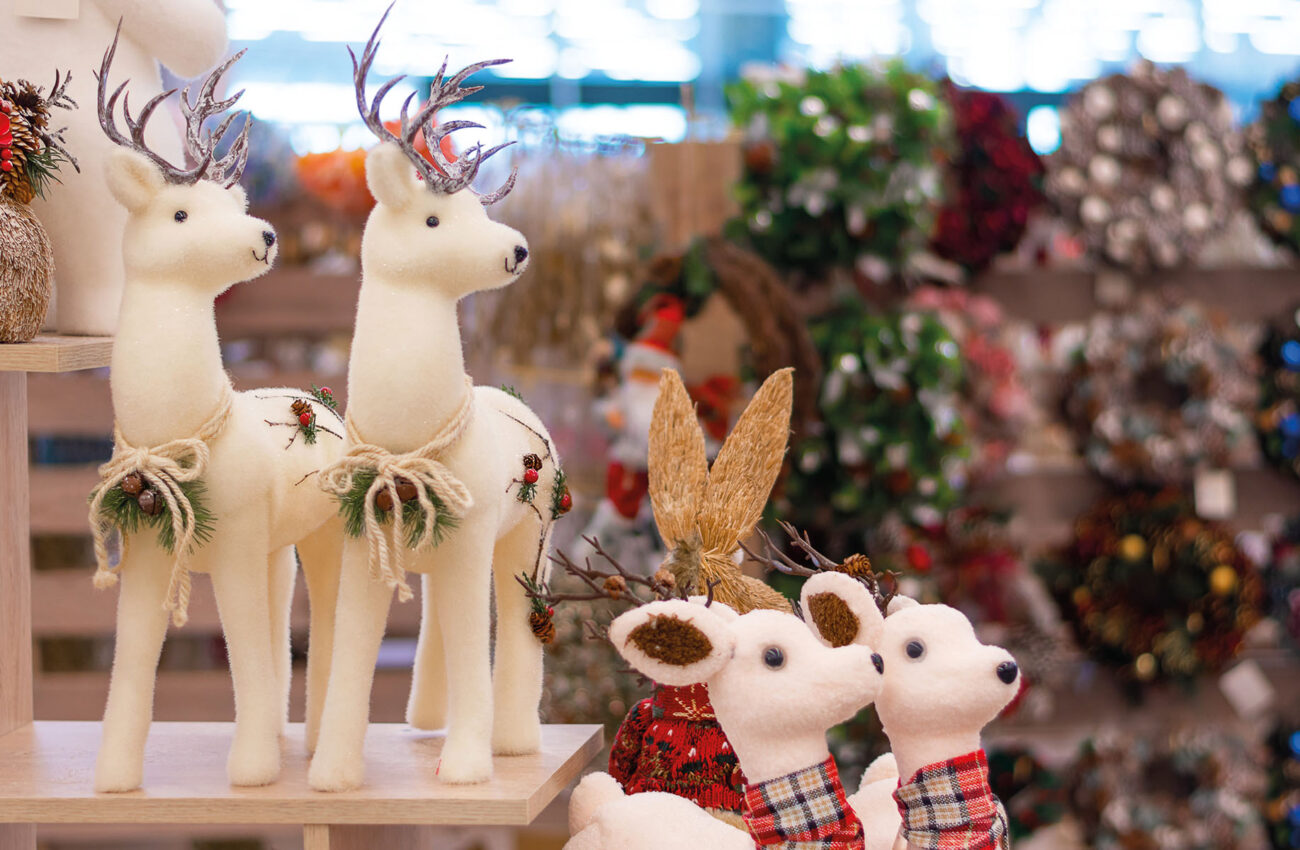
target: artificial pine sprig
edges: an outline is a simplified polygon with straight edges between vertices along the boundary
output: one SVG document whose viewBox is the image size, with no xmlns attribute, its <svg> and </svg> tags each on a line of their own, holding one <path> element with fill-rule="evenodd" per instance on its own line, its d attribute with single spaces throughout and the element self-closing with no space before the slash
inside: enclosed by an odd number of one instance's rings
<svg viewBox="0 0 1300 850">
<path fill-rule="evenodd" d="M 502 384 L 499 388 L 508 395 L 522 402 L 524 401 L 523 397 L 519 390 L 512 385 Z"/>
<path fill-rule="evenodd" d="M 117 528 L 124 537 L 136 534 L 145 526 L 156 530 L 158 543 L 170 554 L 175 554 L 176 541 L 169 510 L 165 501 L 159 497 L 160 511 L 152 516 L 142 510 L 136 497 L 128 494 L 119 485 L 112 488 L 106 493 L 102 502 L 100 516 L 107 523 Z M 214 529 L 215 518 L 205 501 L 206 489 L 202 480 L 179 482 L 180 489 L 188 500 L 194 513 L 195 531 L 191 551 L 210 540 Z"/>
<path fill-rule="evenodd" d="M 567 476 L 563 469 L 557 465 L 554 480 L 551 491 L 551 503 L 550 507 L 551 519 L 554 520 L 568 513 L 572 507 L 572 498 L 567 483 Z"/>
<path fill-rule="evenodd" d="M 372 468 L 354 473 L 352 489 L 338 499 L 346 533 L 353 538 L 363 537 L 365 531 L 365 504 L 366 496 L 378 473 Z M 421 509 L 418 499 L 401 503 L 407 548 L 415 548 L 423 535 L 428 518 Z M 434 526 L 432 539 L 435 546 L 441 543 L 446 534 L 455 529 L 459 524 L 459 519 L 448 512 L 442 499 L 431 491 L 427 494 L 435 509 Z M 387 525 L 391 520 L 392 511 L 375 508 L 376 518 L 381 525 Z"/>
<path fill-rule="evenodd" d="M 319 403 L 330 409 L 332 411 L 337 412 L 338 408 L 338 403 L 330 387 L 326 386 L 318 386 L 312 382 L 310 390 L 311 396 Z"/>
</svg>

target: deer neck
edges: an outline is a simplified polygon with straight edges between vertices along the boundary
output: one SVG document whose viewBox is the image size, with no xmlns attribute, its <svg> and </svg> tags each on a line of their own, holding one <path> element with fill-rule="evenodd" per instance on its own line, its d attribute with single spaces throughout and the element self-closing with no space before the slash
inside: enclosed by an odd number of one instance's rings
<svg viewBox="0 0 1300 850">
<path fill-rule="evenodd" d="M 928 733 L 922 736 L 890 734 L 887 724 L 884 730 L 890 741 L 891 749 L 897 761 L 900 779 L 906 783 L 922 768 L 928 765 L 944 762 L 981 749 L 980 731 L 942 734 Z"/>
<path fill-rule="evenodd" d="M 348 412 L 361 438 L 393 452 L 411 451 L 428 443 L 457 411 L 467 391 L 456 300 L 417 283 L 391 281 L 367 271 L 363 276 L 350 359 Z"/>
<path fill-rule="evenodd" d="M 192 437 L 212 416 L 229 388 L 229 380 L 223 369 L 211 296 L 178 288 L 174 282 L 128 280 L 124 290 L 111 364 L 111 393 L 118 426 L 126 440 L 134 446 L 155 446 L 170 440 Z"/>
<path fill-rule="evenodd" d="M 735 723 L 730 727 L 723 721 L 723 729 L 736 754 L 748 782 L 754 784 L 766 782 L 820 764 L 830 757 L 826 741 L 825 730 L 803 733 L 792 730 L 774 736 L 770 730 L 756 734 L 748 734 L 746 730 L 734 730 Z"/>
</svg>

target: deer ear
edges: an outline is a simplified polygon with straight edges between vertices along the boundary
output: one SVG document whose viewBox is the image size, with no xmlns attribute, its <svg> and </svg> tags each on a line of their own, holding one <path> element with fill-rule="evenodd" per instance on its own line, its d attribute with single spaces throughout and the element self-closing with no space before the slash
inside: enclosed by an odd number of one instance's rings
<svg viewBox="0 0 1300 850">
<path fill-rule="evenodd" d="M 910 597 L 900 596 L 895 596 L 891 601 L 888 607 L 888 615 L 894 615 L 900 611 L 919 606 L 920 603 Z"/>
<path fill-rule="evenodd" d="M 247 194 L 243 187 L 238 184 L 233 184 L 228 190 L 237 200 L 243 210 L 247 212 L 249 203 Z"/>
<path fill-rule="evenodd" d="M 134 213 L 146 207 L 165 186 L 165 180 L 160 169 L 143 154 L 121 147 L 115 147 L 110 155 L 105 172 L 110 191 L 118 202 L 130 212 Z"/>
<path fill-rule="evenodd" d="M 621 656 L 638 671 L 659 683 L 674 686 L 684 686 L 707 681 L 729 662 L 734 652 L 734 638 L 724 617 L 701 605 L 683 600 L 670 600 L 650 603 L 624 613 L 614 620 L 610 628 L 610 639 Z"/>
<path fill-rule="evenodd" d="M 824 572 L 813 576 L 806 581 L 801 592 L 801 606 L 808 624 L 820 641 L 834 648 L 855 644 L 873 647 L 878 646 L 883 633 L 884 618 L 871 593 L 861 582 L 843 573 Z"/>
<path fill-rule="evenodd" d="M 382 144 L 371 150 L 366 159 L 366 169 L 367 183 L 371 193 L 380 205 L 399 210 L 405 208 L 411 201 L 417 189 L 414 168 L 403 152 L 396 144 L 390 142 Z"/>
</svg>

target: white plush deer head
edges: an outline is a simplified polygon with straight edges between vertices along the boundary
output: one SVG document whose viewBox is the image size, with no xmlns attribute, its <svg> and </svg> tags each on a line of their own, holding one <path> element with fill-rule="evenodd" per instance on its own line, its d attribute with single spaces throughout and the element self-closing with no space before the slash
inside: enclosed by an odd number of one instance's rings
<svg viewBox="0 0 1300 850">
<path fill-rule="evenodd" d="M 215 148 L 237 117 L 237 113 L 227 114 L 212 131 L 203 130 L 204 121 L 227 113 L 243 93 L 218 101 L 215 92 L 222 76 L 244 53 L 235 54 L 204 80 L 192 104 L 188 85 L 182 92 L 180 103 L 186 122 L 186 148 L 196 164 L 189 168 L 177 167 L 146 147 L 144 128 L 158 106 L 176 90 L 165 91 L 148 101 L 135 119 L 131 116 L 125 81 L 109 95 L 108 76 L 118 42 L 116 37 L 104 55 L 98 77 L 98 118 L 107 136 L 118 145 L 107 163 L 106 176 L 112 194 L 130 213 L 123 241 L 128 280 L 144 280 L 189 287 L 213 297 L 232 284 L 259 276 L 270 268 L 276 256 L 276 233 L 268 223 L 247 214 L 247 196 L 237 184 L 248 156 L 249 116 L 225 155 L 218 158 Z M 123 111 L 129 135 L 118 130 L 115 113 L 118 97 L 123 99 Z"/>
<path fill-rule="evenodd" d="M 442 154 L 441 140 L 454 130 L 482 126 L 470 121 L 453 121 L 434 126 L 436 111 L 482 89 L 478 86 L 462 87 L 464 80 L 481 69 L 510 61 L 492 60 L 475 63 L 445 79 L 446 59 L 434 80 L 428 102 L 413 114 L 407 114 L 414 94 L 403 103 L 398 133 L 391 132 L 379 117 L 380 104 L 387 93 L 405 77 L 389 79 L 369 101 L 365 92 L 366 80 L 379 46 L 378 34 L 387 16 L 386 11 L 358 60 L 351 50 L 358 107 L 366 124 L 382 143 L 370 152 L 366 160 L 367 183 L 377 203 L 368 220 L 362 242 L 362 263 L 367 272 L 379 272 L 386 281 L 438 287 L 444 294 L 455 299 L 476 291 L 499 288 L 513 282 L 527 267 L 528 247 L 522 234 L 487 217 L 486 207 L 506 196 L 515 183 L 514 171 L 500 189 L 480 196 L 470 187 L 484 161 L 511 143 L 501 144 L 484 151 L 481 144 L 468 149 L 454 162 Z M 416 149 L 416 137 L 422 132 L 434 162 L 430 162 Z"/>
<path fill-rule="evenodd" d="M 824 735 L 829 728 L 848 719 L 874 700 L 880 687 L 879 660 L 860 639 L 869 625 L 864 621 L 854 633 L 853 639 L 835 647 L 824 646 L 804 622 L 792 614 L 760 609 L 741 616 L 719 603 L 706 606 L 696 601 L 672 600 L 650 603 L 619 616 L 610 627 L 610 638 L 621 655 L 640 672 L 660 683 L 679 686 L 706 682 L 712 706 L 750 782 L 763 782 L 816 764 L 828 757 Z M 808 580 L 814 591 L 826 595 L 814 608 L 804 607 L 809 617 L 839 617 L 854 601 L 840 598 L 842 576 L 821 576 Z M 845 628 L 844 622 L 827 621 L 818 627 L 819 634 Z"/>
</svg>

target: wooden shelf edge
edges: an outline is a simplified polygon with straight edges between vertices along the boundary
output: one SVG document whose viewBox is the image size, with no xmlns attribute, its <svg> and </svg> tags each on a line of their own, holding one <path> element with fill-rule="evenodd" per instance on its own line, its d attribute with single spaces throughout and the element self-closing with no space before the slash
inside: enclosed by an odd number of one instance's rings
<svg viewBox="0 0 1300 850">
<path fill-rule="evenodd" d="M 0 372 L 70 372 L 109 366 L 113 343 L 112 337 L 83 337 L 40 334 L 30 342 L 0 344 Z"/>
<path fill-rule="evenodd" d="M 234 725 L 227 723 L 154 723 L 146 750 L 144 789 L 122 794 L 95 794 L 91 788 L 100 735 L 100 723 L 39 721 L 0 737 L 0 823 L 387 824 L 426 825 L 527 825 L 578 776 L 603 747 L 603 727 L 544 725 L 542 751 L 536 755 L 495 758 L 495 779 L 482 785 L 458 786 L 440 784 L 434 775 L 443 740 L 442 734 L 420 732 L 400 724 L 372 724 L 366 737 L 367 785 L 355 792 L 317 793 L 306 785 L 307 761 L 301 724 L 291 724 L 282 743 L 283 769 L 278 783 L 260 788 L 230 788 L 224 767 Z"/>
</svg>

